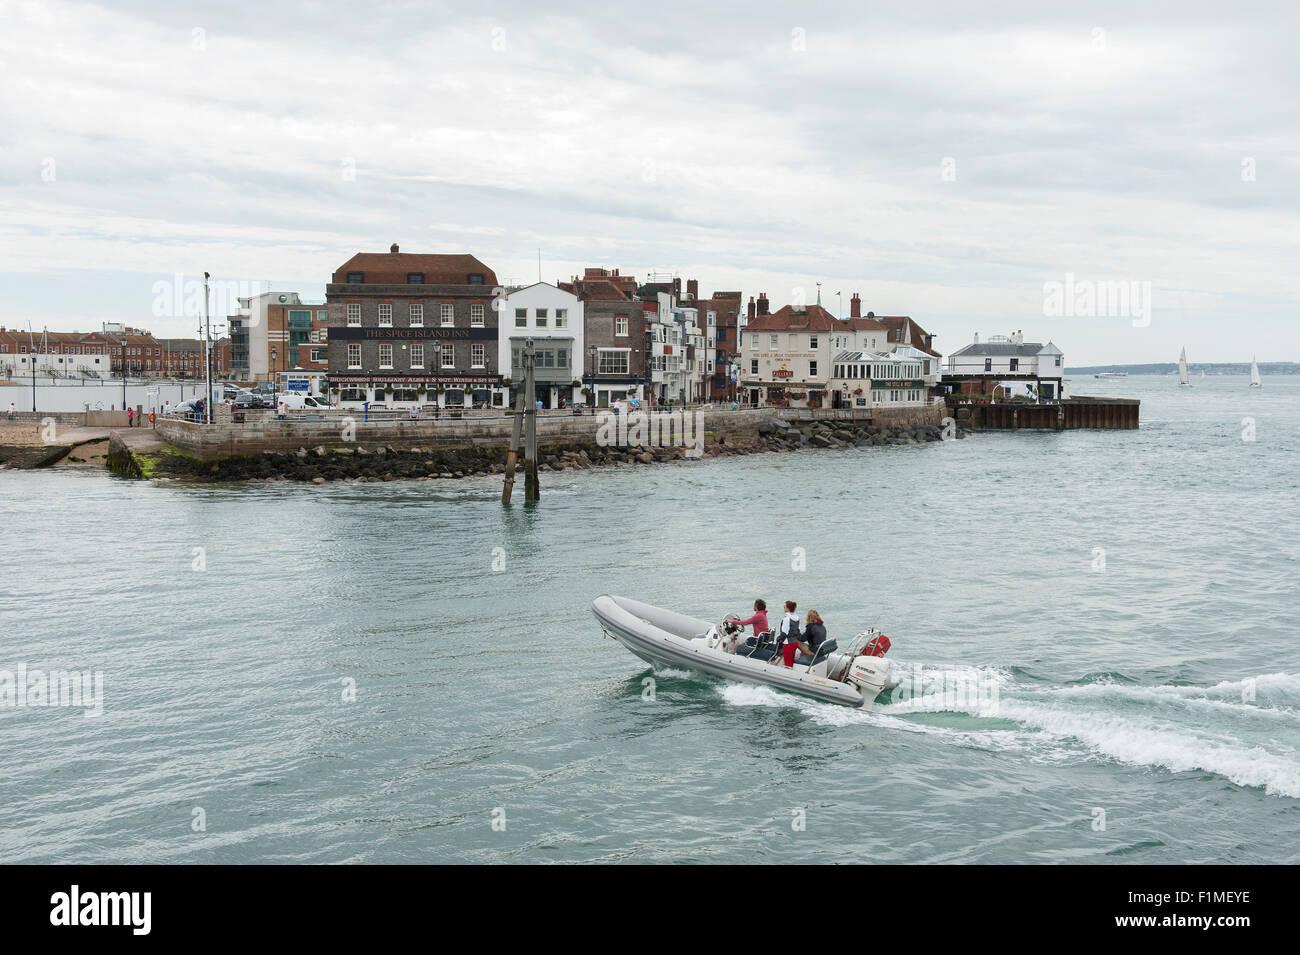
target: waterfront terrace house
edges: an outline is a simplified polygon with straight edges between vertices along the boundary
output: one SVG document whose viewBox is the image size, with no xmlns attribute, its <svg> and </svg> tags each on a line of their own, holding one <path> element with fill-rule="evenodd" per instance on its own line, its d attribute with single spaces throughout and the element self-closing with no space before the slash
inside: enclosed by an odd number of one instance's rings
<svg viewBox="0 0 1300 955">
<path fill-rule="evenodd" d="M 893 352 L 883 353 L 855 350 L 846 350 L 835 353 L 829 385 L 832 407 L 860 410 L 924 406 L 930 401 L 923 371 L 925 365 L 921 358 Z"/>
<path fill-rule="evenodd" d="M 573 294 L 548 283 L 539 282 L 529 286 L 512 290 L 500 300 L 497 366 L 510 381 L 502 393 L 504 398 L 507 390 L 512 407 L 525 386 L 524 345 L 530 338 L 534 344 L 535 399 L 546 409 L 558 408 L 561 401 L 569 405 L 582 402 L 581 384 L 579 380 L 584 343 L 584 304 Z"/>
<path fill-rule="evenodd" d="M 739 361 L 739 321 L 742 304 L 742 293 L 738 291 L 715 291 L 709 299 L 700 299 L 698 293 L 698 280 L 691 279 L 686 282 L 685 304 L 694 306 L 697 310 L 699 323 L 703 332 L 704 354 L 700 371 L 703 376 L 703 400 L 720 402 L 729 401 L 734 394 L 734 384 L 730 369 Z"/>
<path fill-rule="evenodd" d="M 496 274 L 471 254 L 402 254 L 395 243 L 388 253 L 357 253 L 335 272 L 325 290 L 328 313 L 328 362 L 331 397 L 344 407 L 360 407 L 364 401 L 395 409 L 416 406 L 462 407 L 468 404 L 500 406 L 507 398 L 498 364 L 498 313 L 493 300 L 498 291 Z"/>
<path fill-rule="evenodd" d="M 583 303 L 584 323 L 584 349 L 577 356 L 584 388 L 580 397 L 601 407 L 608 407 L 612 401 L 632 395 L 645 399 L 650 381 L 647 369 L 648 331 L 657 314 L 657 303 L 638 301 L 636 280 L 633 276 L 621 275 L 618 269 L 586 268 L 582 278 L 574 276 L 569 283 L 556 283 L 561 289 L 572 292 Z"/>
<path fill-rule="evenodd" d="M 703 400 L 708 362 L 703 329 L 700 325 L 699 308 L 678 303 L 674 294 L 661 291 L 655 294 L 655 312 L 646 311 L 647 318 L 652 319 L 650 326 L 651 367 L 657 378 L 652 376 L 651 401 L 693 404 Z"/>
<path fill-rule="evenodd" d="M 949 391 L 971 394 L 1010 396 L 1028 394 L 1042 400 L 1054 401 L 1068 396 L 1068 383 L 1064 378 L 1063 352 L 1050 341 L 1046 344 L 1024 342 L 1022 332 L 1018 331 L 1010 336 L 994 335 L 982 343 L 976 333 L 974 342 L 949 354 L 947 371 L 941 381 Z"/>
<path fill-rule="evenodd" d="M 774 313 L 768 313 L 768 297 L 763 293 L 759 296 L 755 315 L 747 320 L 743 334 L 740 382 L 748 405 L 806 408 L 823 407 L 830 379 L 832 336 L 848 334 L 847 326 L 820 305 L 786 306 Z"/>
<path fill-rule="evenodd" d="M 861 299 L 859 293 L 853 293 L 850 303 L 850 317 L 845 322 L 845 329 L 852 334 L 844 338 L 837 338 L 833 347 L 859 350 L 878 354 L 889 353 L 898 357 L 920 361 L 922 365 L 920 377 L 925 380 L 927 387 L 937 384 L 941 371 L 941 356 L 933 347 L 934 335 L 926 331 L 914 320 L 907 316 L 879 316 L 869 311 L 865 317 L 861 315 Z"/>
</svg>

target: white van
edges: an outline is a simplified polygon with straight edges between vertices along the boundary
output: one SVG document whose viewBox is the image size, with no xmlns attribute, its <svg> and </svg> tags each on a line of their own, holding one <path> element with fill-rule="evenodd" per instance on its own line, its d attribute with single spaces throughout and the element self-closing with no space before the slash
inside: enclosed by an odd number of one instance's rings
<svg viewBox="0 0 1300 955">
<path fill-rule="evenodd" d="M 305 410 L 328 411 L 328 405 L 319 397 L 296 392 L 280 392 L 276 399 L 277 412 L 282 408 L 290 410 Z"/>
</svg>

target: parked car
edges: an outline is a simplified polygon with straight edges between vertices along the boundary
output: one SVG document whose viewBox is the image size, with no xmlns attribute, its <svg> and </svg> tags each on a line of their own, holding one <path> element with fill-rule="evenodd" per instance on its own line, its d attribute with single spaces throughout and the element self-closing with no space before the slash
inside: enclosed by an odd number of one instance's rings
<svg viewBox="0 0 1300 955">
<path fill-rule="evenodd" d="M 234 400 L 235 410 L 240 411 L 262 409 L 273 407 L 269 399 L 265 399 L 261 396 L 250 392 L 238 395 Z"/>
<path fill-rule="evenodd" d="M 193 420 L 197 411 L 197 405 L 196 401 L 185 401 L 171 407 L 171 415 L 186 418 Z"/>
</svg>

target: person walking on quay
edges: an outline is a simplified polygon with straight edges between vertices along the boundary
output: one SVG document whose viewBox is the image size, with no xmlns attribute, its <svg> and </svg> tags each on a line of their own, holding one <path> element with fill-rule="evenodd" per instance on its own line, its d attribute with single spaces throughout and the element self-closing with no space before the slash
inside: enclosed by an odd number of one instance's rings
<svg viewBox="0 0 1300 955">
<path fill-rule="evenodd" d="M 418 421 L 418 406 L 412 405 L 409 412 L 410 420 L 414 422 Z"/>
<path fill-rule="evenodd" d="M 9 403 L 8 413 L 8 417 L 11 422 L 14 418 L 15 412 L 15 405 L 13 401 Z"/>
<path fill-rule="evenodd" d="M 128 425 L 129 428 L 134 427 L 134 423 L 135 413 L 133 408 L 128 407 L 127 411 Z"/>
</svg>

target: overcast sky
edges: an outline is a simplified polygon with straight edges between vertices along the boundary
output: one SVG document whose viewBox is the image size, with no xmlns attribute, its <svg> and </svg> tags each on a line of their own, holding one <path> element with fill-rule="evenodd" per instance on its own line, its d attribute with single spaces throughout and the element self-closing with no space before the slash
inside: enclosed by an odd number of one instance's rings
<svg viewBox="0 0 1300 955">
<path fill-rule="evenodd" d="M 555 281 L 594 265 L 699 278 L 702 290 L 766 291 L 776 307 L 802 293 L 836 311 L 857 290 L 867 310 L 915 317 L 947 354 L 978 332 L 1056 341 L 1072 364 L 1174 360 L 1184 344 L 1192 360 L 1300 359 L 1300 71 L 1294 54 L 1297 4 L 1069 3 L 1053 14 L 1040 3 L 860 4 L 621 4 L 531 3 L 116 2 L 110 5 L 0 0 L 0 325 L 95 330 L 104 319 L 143 326 L 161 335 L 194 334 L 191 318 L 155 316 L 155 283 L 213 276 L 321 298 L 328 275 L 356 251 L 474 252 L 505 281 L 537 280 Z M 1150 316 L 1046 316 L 1044 283 L 1149 282 Z"/>
</svg>

